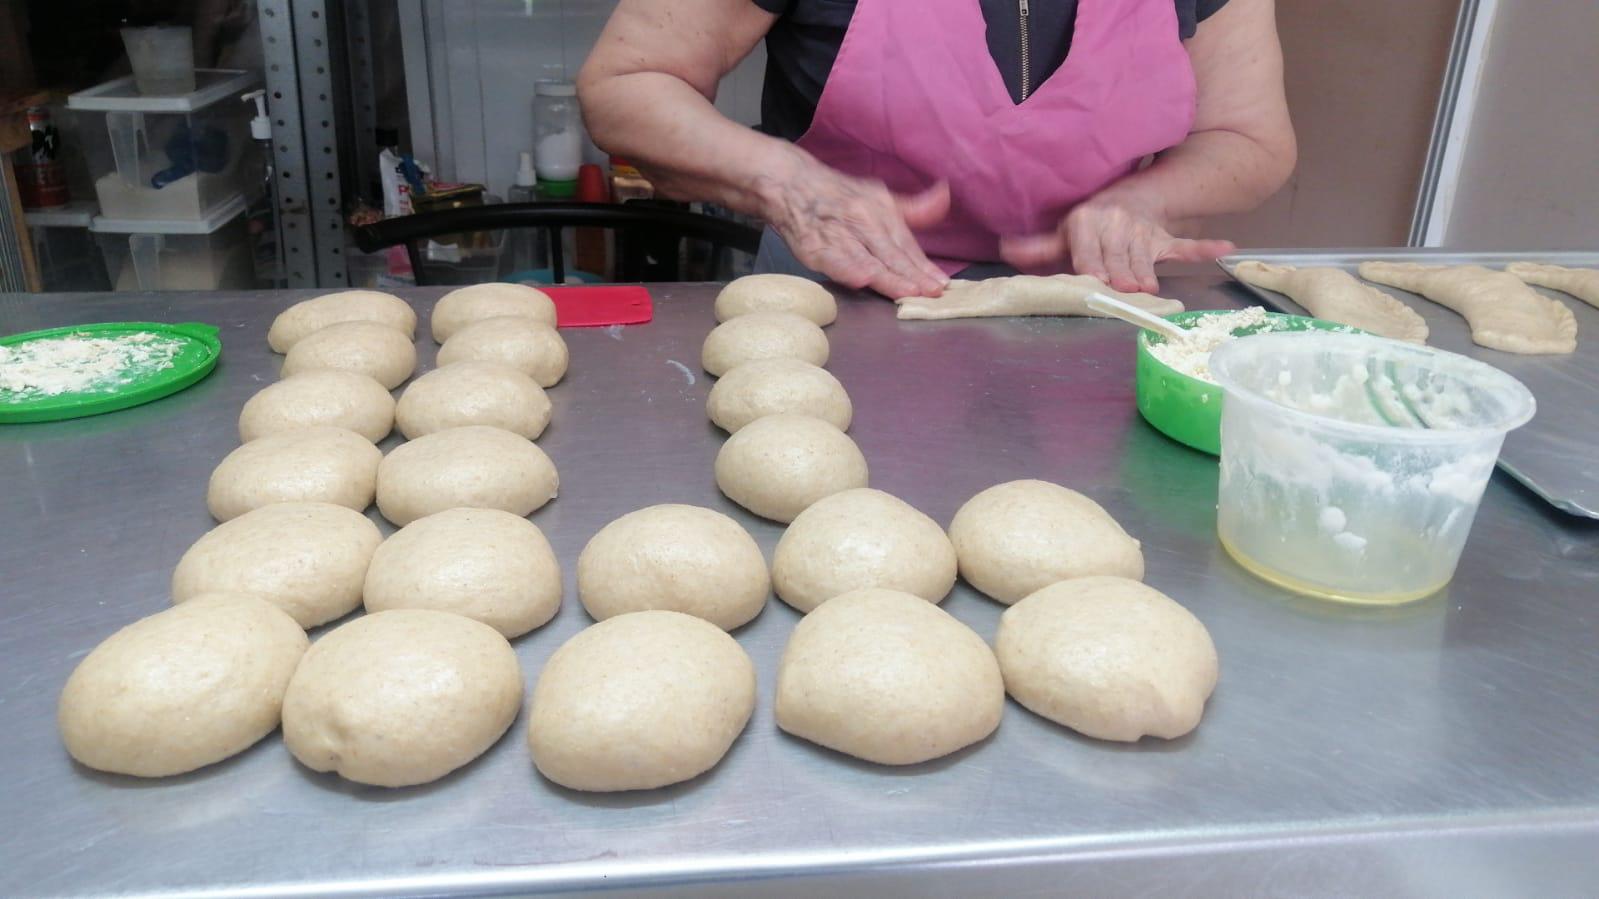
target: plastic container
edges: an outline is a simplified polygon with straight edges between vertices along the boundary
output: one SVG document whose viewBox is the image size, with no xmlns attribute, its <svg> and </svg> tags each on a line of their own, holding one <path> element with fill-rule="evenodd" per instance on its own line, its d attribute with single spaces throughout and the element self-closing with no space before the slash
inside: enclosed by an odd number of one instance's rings
<svg viewBox="0 0 1599 899">
<path fill-rule="evenodd" d="M 582 161 L 584 134 L 575 85 L 568 82 L 545 81 L 536 84 L 534 101 L 535 165 L 539 179 L 553 181 L 573 181 L 577 178 Z"/>
<path fill-rule="evenodd" d="M 1149 347 L 1165 343 L 1164 336 L 1141 330 L 1137 341 L 1135 401 L 1142 417 L 1154 427 L 1169 437 L 1192 448 L 1214 455 L 1219 455 L 1222 391 L 1218 385 L 1179 372 L 1156 358 Z M 1266 312 L 1267 325 L 1234 329 L 1233 336 L 1248 336 L 1264 331 L 1336 330 L 1348 333 L 1364 333 L 1344 325 L 1313 318 Z M 1234 310 L 1206 310 L 1178 313 L 1164 318 L 1187 328 L 1203 317 L 1227 313 Z"/>
<path fill-rule="evenodd" d="M 1209 368 L 1224 390 L 1217 532 L 1224 547 L 1242 566 L 1264 579 L 1299 593 L 1356 603 L 1391 604 L 1419 599 L 1440 590 L 1452 577 L 1506 433 L 1532 418 L 1535 400 L 1519 381 L 1491 366 L 1453 353 L 1370 336 L 1342 334 L 1266 334 L 1224 344 L 1212 354 Z"/>
<path fill-rule="evenodd" d="M 145 97 L 138 92 L 131 76 L 70 95 L 67 106 L 89 121 L 83 121 L 84 151 L 102 214 L 118 219 L 203 221 L 241 195 L 250 198 L 261 191 L 261 155 L 250 129 L 252 107 L 235 99 L 256 85 L 253 73 L 229 70 L 200 70 L 196 91 L 179 96 Z"/>
<path fill-rule="evenodd" d="M 209 218 L 198 222 L 172 221 L 119 220 L 100 215 L 90 227 L 99 241 L 113 291 L 250 289 L 255 286 L 252 248 L 244 212 L 247 204 L 238 198 Z"/>
<path fill-rule="evenodd" d="M 125 27 L 121 29 L 121 35 L 130 63 L 138 93 L 148 96 L 163 96 L 188 94 L 196 90 L 196 75 L 191 28 L 184 26 L 154 26 L 150 27 Z"/>
</svg>

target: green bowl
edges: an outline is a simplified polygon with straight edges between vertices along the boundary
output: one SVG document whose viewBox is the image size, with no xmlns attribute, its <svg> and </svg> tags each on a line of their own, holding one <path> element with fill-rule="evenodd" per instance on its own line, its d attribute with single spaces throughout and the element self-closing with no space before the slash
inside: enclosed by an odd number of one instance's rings
<svg viewBox="0 0 1599 899">
<path fill-rule="evenodd" d="M 1159 360 L 1149 350 L 1150 345 L 1165 343 L 1165 337 L 1141 330 L 1137 342 L 1136 381 L 1136 402 L 1140 413 L 1149 424 L 1174 440 L 1212 455 L 1219 455 L 1221 410 L 1223 392 L 1220 386 L 1182 374 Z M 1261 331 L 1282 332 L 1317 330 L 1364 333 L 1358 329 L 1324 320 L 1267 311 L 1267 324 L 1235 329 L 1234 336 L 1247 336 Z M 1230 313 L 1238 310 L 1200 310 L 1165 316 L 1171 322 L 1187 327 L 1204 316 Z"/>
</svg>

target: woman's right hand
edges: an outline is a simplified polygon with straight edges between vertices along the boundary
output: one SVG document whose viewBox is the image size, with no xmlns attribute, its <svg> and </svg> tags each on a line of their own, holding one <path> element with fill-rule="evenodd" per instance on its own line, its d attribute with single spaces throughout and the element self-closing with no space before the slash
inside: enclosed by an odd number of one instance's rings
<svg viewBox="0 0 1599 899">
<path fill-rule="evenodd" d="M 940 182 L 914 195 L 895 195 L 879 181 L 850 177 L 801 154 L 792 170 L 767 182 L 764 216 L 802 264 L 849 288 L 868 287 L 890 298 L 940 295 L 949 278 L 925 256 L 910 230 L 938 223 L 947 215 L 951 199 L 947 183 Z"/>
</svg>

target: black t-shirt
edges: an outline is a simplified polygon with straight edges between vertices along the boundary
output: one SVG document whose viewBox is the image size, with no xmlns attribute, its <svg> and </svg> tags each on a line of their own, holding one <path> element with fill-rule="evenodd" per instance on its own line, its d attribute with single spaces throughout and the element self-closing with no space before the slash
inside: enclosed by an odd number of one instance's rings
<svg viewBox="0 0 1599 899">
<path fill-rule="evenodd" d="M 855 8 L 856 0 L 751 0 L 762 9 L 780 15 L 765 38 L 768 57 L 762 99 L 762 131 L 785 139 L 797 140 L 808 128 Z M 1062 64 L 1070 48 L 1079 0 L 1029 0 L 1029 39 L 1035 88 Z M 973 0 L 980 3 L 987 30 L 987 45 L 1015 102 L 1021 101 L 1020 17 L 1018 0 Z M 1198 24 L 1224 6 L 1227 0 L 1175 0 L 1180 39 L 1191 38 Z M 911 0 L 880 0 L 884 2 L 915 2 Z"/>
</svg>

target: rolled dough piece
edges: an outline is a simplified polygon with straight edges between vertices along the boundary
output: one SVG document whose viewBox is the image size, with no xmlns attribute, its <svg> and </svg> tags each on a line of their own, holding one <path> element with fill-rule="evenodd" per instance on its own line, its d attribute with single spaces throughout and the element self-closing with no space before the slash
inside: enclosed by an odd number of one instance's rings
<svg viewBox="0 0 1599 899">
<path fill-rule="evenodd" d="M 752 661 L 735 640 L 710 623 L 680 612 L 653 610 L 624 614 L 595 624 L 570 639 L 552 655 L 539 676 L 532 695 L 527 738 L 534 764 L 548 780 L 582 792 L 652 789 L 692 779 L 717 765 L 746 725 L 755 705 L 756 677 Z"/>
<path fill-rule="evenodd" d="M 825 365 L 829 357 L 830 349 L 827 338 L 820 327 L 811 320 L 790 312 L 751 312 L 731 319 L 719 325 L 710 332 L 702 345 L 702 364 L 704 369 L 714 376 L 721 376 L 735 367 L 753 360 L 775 358 L 794 358 L 819 366 Z"/>
<path fill-rule="evenodd" d="M 283 734 L 286 747 L 303 764 L 315 771 L 333 771 L 350 781 L 388 787 L 409 786 L 433 781 L 477 758 L 504 734 L 519 712 L 522 695 L 521 674 L 516 655 L 504 637 L 487 625 L 456 614 L 427 609 L 406 609 L 372 613 L 340 626 L 313 644 L 295 672 L 283 701 Z"/>
<path fill-rule="evenodd" d="M 897 317 L 903 320 L 936 320 L 977 317 L 1043 316 L 1070 316 L 1105 317 L 1085 305 L 1090 293 L 1099 292 L 1159 316 L 1183 312 L 1182 302 L 1143 293 L 1121 293 L 1092 276 L 1059 274 L 1049 276 L 1019 275 L 974 281 L 957 279 L 950 282 L 940 297 L 910 297 L 899 299 Z"/>
<path fill-rule="evenodd" d="M 1144 576 L 1144 562 L 1139 542 L 1127 534 L 1101 506 L 1076 491 L 1041 480 L 1021 480 L 998 484 L 977 494 L 958 510 L 948 530 L 959 561 L 959 573 L 978 590 L 1007 606 L 1056 581 L 1095 575 L 1113 575 L 1139 580 Z"/>
<path fill-rule="evenodd" d="M 764 607 L 771 587 L 764 556 L 754 540 L 735 520 L 711 509 L 668 503 L 637 510 L 608 523 L 586 544 L 577 561 L 577 587 L 580 601 L 597 621 L 636 611 L 661 609 L 692 615 L 730 631 L 752 620 Z"/>
<path fill-rule="evenodd" d="M 452 335 L 439 350 L 436 360 L 441 367 L 465 360 L 474 360 L 504 364 L 517 369 L 535 380 L 541 387 L 548 388 L 558 383 L 567 371 L 569 360 L 568 348 L 555 329 L 530 318 L 520 317 L 496 317 L 477 321 L 463 327 Z"/>
<path fill-rule="evenodd" d="M 383 385 L 367 375 L 335 369 L 316 369 L 292 375 L 259 391 L 246 402 L 239 417 L 240 439 L 246 442 L 264 436 L 315 426 L 331 426 L 353 431 L 376 444 L 393 430 L 395 418 L 395 399 Z"/>
<path fill-rule="evenodd" d="M 987 738 L 1001 722 L 1005 691 L 998 663 L 983 638 L 935 605 L 908 593 L 882 589 L 862 589 L 830 599 L 805 616 L 794 629 L 780 661 L 775 702 L 776 722 L 784 731 L 835 750 L 880 764 L 908 765 L 940 757 Z"/>
<path fill-rule="evenodd" d="M 378 527 L 360 513 L 343 506 L 318 502 L 290 502 L 263 506 L 224 523 L 202 536 L 180 559 L 172 577 L 172 597 L 175 603 L 187 602 L 205 593 L 226 592 L 251 594 L 267 600 L 287 612 L 302 628 L 310 628 L 346 615 L 361 604 L 363 582 L 373 554 L 383 539 Z"/>
<path fill-rule="evenodd" d="M 1599 269 L 1571 268 L 1549 264 L 1525 262 L 1517 262 L 1507 265 L 1506 270 L 1526 283 L 1562 292 L 1599 308 Z"/>
<path fill-rule="evenodd" d="M 403 300 L 390 294 L 369 290 L 347 290 L 324 295 L 297 303 L 278 315 L 269 328 L 268 343 L 273 352 L 286 353 L 300 340 L 311 333 L 334 324 L 351 321 L 368 321 L 383 324 L 402 332 L 408 340 L 414 338 L 417 317 L 410 305 Z"/>
<path fill-rule="evenodd" d="M 353 321 L 331 325 L 314 332 L 298 341 L 288 352 L 281 368 L 281 377 L 286 378 L 302 372 L 321 369 L 331 369 L 349 371 L 369 376 L 388 389 L 393 389 L 410 377 L 416 365 L 416 354 L 412 340 L 396 329 L 369 321 Z"/>
<path fill-rule="evenodd" d="M 287 502 L 327 502 L 362 511 L 373 502 L 375 478 L 384 455 L 370 442 L 355 432 L 333 427 L 318 426 L 261 437 L 240 446 L 227 455 L 209 477 L 206 503 L 213 517 L 224 522 L 264 505 Z"/>
<path fill-rule="evenodd" d="M 1299 268 L 1248 260 L 1238 264 L 1234 271 L 1236 277 L 1245 283 L 1284 294 L 1317 318 L 1350 326 L 1384 337 L 1420 344 L 1426 343 L 1428 328 L 1424 319 L 1412 309 L 1391 295 L 1362 282 L 1343 270 L 1330 267 Z"/>
<path fill-rule="evenodd" d="M 837 318 L 837 303 L 831 293 L 819 283 L 794 275 L 775 273 L 764 273 L 738 277 L 721 290 L 715 301 L 715 316 L 720 323 L 753 312 L 790 312 L 806 318 L 820 326 L 831 324 Z"/>
<path fill-rule="evenodd" d="M 848 430 L 853 414 L 851 401 L 843 386 L 831 373 L 815 365 L 794 358 L 773 358 L 746 362 L 726 372 L 712 388 L 706 402 L 707 412 L 712 422 L 729 432 L 735 432 L 755 419 L 773 414 L 788 413 L 806 415 L 826 421 L 842 430 Z"/>
<path fill-rule="evenodd" d="M 722 492 L 735 502 L 759 516 L 786 523 L 820 498 L 848 489 L 867 486 L 868 470 L 865 458 L 854 442 L 835 426 L 819 419 L 794 414 L 776 414 L 757 419 L 731 436 L 721 447 L 715 462 L 715 479 Z"/>
<path fill-rule="evenodd" d="M 1485 347 L 1518 354 L 1569 354 L 1575 351 L 1577 328 L 1575 318 L 1566 306 L 1536 292 L 1515 275 L 1478 266 L 1435 266 L 1398 262 L 1370 261 L 1359 264 L 1359 274 L 1363 279 L 1417 293 L 1464 316 L 1470 326 L 1474 342 Z"/>
<path fill-rule="evenodd" d="M 524 517 L 557 496 L 558 478 L 554 464 L 538 446 L 517 434 L 487 426 L 466 426 L 436 432 L 403 444 L 391 451 L 377 470 L 376 499 L 380 511 L 387 520 L 401 527 L 425 516 L 459 507 L 498 509 Z"/>
<path fill-rule="evenodd" d="M 1165 595 L 1134 580 L 1104 576 L 1061 581 L 1027 596 L 1002 614 L 996 640 L 996 652 L 1008 692 L 1027 709 L 1088 736 L 1106 740 L 1135 741 L 1148 734 L 1171 740 L 1193 730 L 1218 679 L 1218 656 L 1207 629 L 1190 612 Z"/>
<path fill-rule="evenodd" d="M 876 587 L 902 591 L 939 604 L 953 587 L 957 571 L 956 551 L 941 527 L 932 519 L 900 499 L 877 489 L 857 488 L 824 497 L 800 513 L 779 539 L 772 562 L 772 578 L 779 597 L 799 611 L 809 612 L 828 599 L 857 589 Z"/>
<path fill-rule="evenodd" d="M 124 627 L 97 646 L 74 668 L 59 699 L 58 726 L 67 750 L 81 764 L 100 771 L 144 777 L 174 776 L 218 762 L 246 749 L 277 728 L 285 690 L 309 643 L 305 634 L 289 615 L 261 598 L 230 594 L 207 594 Z"/>
<path fill-rule="evenodd" d="M 557 326 L 557 311 L 553 300 L 543 291 L 525 285 L 506 283 L 487 283 L 467 286 L 451 291 L 440 298 L 431 315 L 431 329 L 434 340 L 441 344 L 463 327 L 484 319 L 500 317 L 526 317 L 552 328 Z"/>
<path fill-rule="evenodd" d="M 423 608 L 455 613 L 488 624 L 507 638 L 518 637 L 547 623 L 559 609 L 562 597 L 562 580 L 559 562 L 541 529 L 525 519 L 501 510 L 457 508 L 425 516 L 403 527 L 378 547 L 366 572 L 364 594 L 367 612 L 409 608 Z"/>
<path fill-rule="evenodd" d="M 541 386 L 521 371 L 500 363 L 466 360 L 443 366 L 416 379 L 402 393 L 396 409 L 396 420 L 401 431 L 409 440 L 451 428 L 472 425 L 486 425 L 509 431 L 529 439 L 537 438 L 549 423 L 552 410 L 551 403 Z"/>
</svg>

